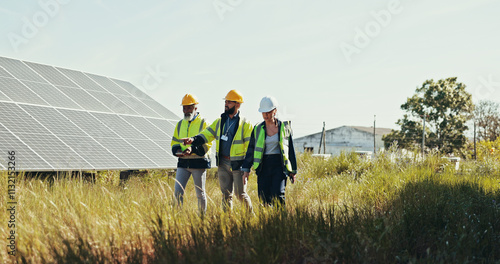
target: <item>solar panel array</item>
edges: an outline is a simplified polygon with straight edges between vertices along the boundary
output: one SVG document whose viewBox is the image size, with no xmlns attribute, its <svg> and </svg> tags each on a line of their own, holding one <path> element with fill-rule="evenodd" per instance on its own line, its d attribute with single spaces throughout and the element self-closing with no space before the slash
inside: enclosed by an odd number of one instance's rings
<svg viewBox="0 0 500 264">
<path fill-rule="evenodd" d="M 119 169 L 175 168 L 177 159 L 171 154 L 170 145 L 173 130 L 179 118 L 165 107 L 128 82 L 77 71 L 0 57 L 0 152 L 0 169 L 5 170 L 9 167 L 8 153 L 15 151 L 15 170 L 36 171 L 100 170 Z"/>
</svg>

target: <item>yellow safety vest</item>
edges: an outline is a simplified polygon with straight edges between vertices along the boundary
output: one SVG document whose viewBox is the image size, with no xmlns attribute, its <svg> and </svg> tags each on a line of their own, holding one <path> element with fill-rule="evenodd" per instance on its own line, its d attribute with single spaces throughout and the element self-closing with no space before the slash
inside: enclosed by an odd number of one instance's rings
<svg viewBox="0 0 500 264">
<path fill-rule="evenodd" d="M 174 131 L 174 135 L 171 142 L 171 147 L 180 146 L 181 150 L 184 151 L 192 145 L 185 145 L 179 140 L 183 138 L 192 137 L 198 135 L 201 131 L 207 127 L 207 125 L 204 118 L 202 118 L 199 113 L 196 118 L 191 121 L 187 121 L 183 119 L 178 122 Z M 203 149 L 204 148 L 206 152 L 204 156 L 205 158 L 209 156 L 209 150 L 212 144 L 210 141 L 203 145 Z M 183 157 L 179 157 L 186 159 L 201 158 L 201 157 L 193 153 L 191 155 Z"/>
<path fill-rule="evenodd" d="M 293 172 L 289 159 L 288 150 L 288 141 L 292 133 L 289 121 L 284 121 L 280 124 L 279 139 L 279 145 L 281 153 L 282 158 L 283 166 L 287 171 L 289 173 Z M 263 154 L 265 150 L 265 139 L 266 133 L 264 129 L 264 121 L 262 123 L 256 126 L 254 130 L 255 143 L 254 156 L 254 162 L 253 166 L 256 170 L 260 165 L 262 161 Z"/>
<path fill-rule="evenodd" d="M 230 152 L 230 161 L 237 161 L 244 160 L 251 136 L 253 125 L 240 115 L 238 128 L 234 136 L 233 141 L 231 145 Z M 212 142 L 215 138 L 216 142 L 216 157 L 219 157 L 220 134 L 221 128 L 221 118 L 218 118 L 208 127 L 201 132 L 201 136 L 205 142 Z"/>
</svg>

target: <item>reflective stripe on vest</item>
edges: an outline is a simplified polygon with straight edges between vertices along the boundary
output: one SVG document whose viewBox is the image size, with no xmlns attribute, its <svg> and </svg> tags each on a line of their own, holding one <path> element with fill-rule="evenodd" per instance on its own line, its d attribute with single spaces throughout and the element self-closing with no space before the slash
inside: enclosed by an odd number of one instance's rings
<svg viewBox="0 0 500 264">
<path fill-rule="evenodd" d="M 246 118 L 240 116 L 238 129 L 235 134 L 231 145 L 230 152 L 230 161 L 237 161 L 244 160 L 250 139 L 250 137 L 245 137 L 245 130 L 252 130 L 251 124 L 247 123 Z M 216 140 L 216 156 L 219 156 L 220 137 L 221 125 L 222 123 L 220 118 L 213 122 L 216 122 L 214 131 L 213 126 L 208 127 L 200 134 L 206 143 L 214 139 Z"/>
<path fill-rule="evenodd" d="M 279 146 L 280 148 L 283 165 L 287 172 L 292 172 L 291 164 L 289 160 L 288 151 L 288 141 L 291 134 L 290 123 L 289 121 L 283 121 L 280 125 Z M 254 158 L 254 162 L 253 166 L 255 170 L 260 166 L 265 149 L 265 139 L 266 133 L 264 129 L 264 122 L 255 127 L 254 131 L 255 141 Z"/>
<path fill-rule="evenodd" d="M 251 132 L 251 127 L 249 128 L 245 127 L 248 125 L 246 120 L 244 117 L 240 117 L 238 129 L 236 132 L 234 137 L 232 143 L 230 150 L 230 160 L 233 161 L 239 161 L 244 160 L 246 153 L 246 151 L 248 147 L 249 141 L 245 136 L 245 130 L 250 130 Z"/>
<path fill-rule="evenodd" d="M 195 119 L 190 122 L 183 119 L 179 121 L 176 127 L 177 128 L 176 132 L 178 138 L 175 137 L 171 140 L 174 141 L 179 142 L 178 146 L 179 145 L 182 151 L 184 151 L 191 146 L 190 144 L 186 145 L 182 144 L 179 139 L 182 138 L 192 137 L 198 135 L 203 129 L 204 123 L 205 125 L 205 120 L 198 115 Z M 199 158 L 201 157 L 197 155 L 194 154 L 180 158 L 186 159 Z M 208 151 L 208 147 L 205 145 L 203 145 L 206 153 Z M 204 155 L 207 156 L 207 154 Z"/>
</svg>

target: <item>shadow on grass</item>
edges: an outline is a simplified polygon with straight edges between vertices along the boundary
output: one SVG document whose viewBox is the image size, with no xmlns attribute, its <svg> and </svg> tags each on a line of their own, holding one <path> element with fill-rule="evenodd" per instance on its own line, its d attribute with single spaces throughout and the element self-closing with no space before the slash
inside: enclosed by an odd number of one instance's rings
<svg viewBox="0 0 500 264">
<path fill-rule="evenodd" d="M 132 247 L 124 248 L 109 241 L 109 248 L 95 248 L 77 232 L 72 241 L 64 240 L 58 245 L 53 241 L 51 258 L 57 263 L 264 263 L 451 263 L 494 263 L 500 261 L 500 222 L 499 193 L 488 193 L 475 184 L 463 183 L 452 186 L 427 181 L 407 184 L 394 201 L 388 201 L 381 211 L 361 207 L 353 208 L 327 206 L 323 208 L 296 208 L 288 210 L 277 210 L 261 213 L 256 216 L 246 215 L 216 215 L 199 220 L 184 220 L 193 222 L 181 225 L 158 216 L 151 220 L 150 237 L 141 239 Z"/>
<path fill-rule="evenodd" d="M 385 214 L 392 226 L 392 232 L 397 243 L 394 243 L 394 251 L 401 253 L 396 257 L 404 262 L 411 258 L 458 263 L 472 262 L 477 263 L 491 263 L 500 260 L 500 192 L 489 193 L 474 183 L 459 183 L 453 186 L 433 183 L 430 179 L 422 182 L 408 184 L 400 194 L 398 198 L 390 204 L 391 215 Z"/>
</svg>

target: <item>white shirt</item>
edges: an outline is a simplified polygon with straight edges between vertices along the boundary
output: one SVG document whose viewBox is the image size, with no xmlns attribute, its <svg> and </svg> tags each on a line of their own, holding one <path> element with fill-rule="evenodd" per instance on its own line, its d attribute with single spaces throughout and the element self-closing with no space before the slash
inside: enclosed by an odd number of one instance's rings
<svg viewBox="0 0 500 264">
<path fill-rule="evenodd" d="M 280 154 L 279 141 L 279 133 L 276 133 L 276 134 L 272 136 L 267 136 L 266 134 L 265 145 L 265 150 L 264 154 L 266 155 L 273 154 Z"/>
</svg>

